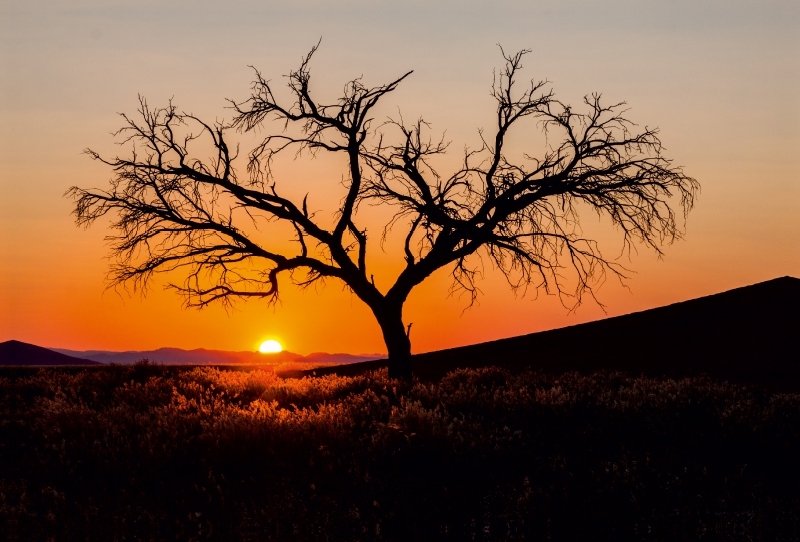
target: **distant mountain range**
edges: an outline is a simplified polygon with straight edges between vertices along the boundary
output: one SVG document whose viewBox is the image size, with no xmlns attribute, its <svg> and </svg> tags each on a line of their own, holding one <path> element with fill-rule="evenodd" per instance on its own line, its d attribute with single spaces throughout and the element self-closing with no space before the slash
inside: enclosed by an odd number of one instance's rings
<svg viewBox="0 0 800 542">
<path fill-rule="evenodd" d="M 83 351 L 55 348 L 49 349 L 18 341 L 13 340 L 0 343 L 0 365 L 70 365 L 131 364 L 144 359 L 154 362 L 170 365 L 216 365 L 235 364 L 256 365 L 268 363 L 273 364 L 287 362 L 318 364 L 345 364 L 385 358 L 383 354 L 368 354 L 356 355 L 341 353 L 313 353 L 306 356 L 286 351 L 270 354 L 246 351 L 227 351 L 202 349 L 186 350 L 175 348 L 163 348 L 145 351 L 127 351 L 123 352 L 92 350 Z"/>
<path fill-rule="evenodd" d="M 536 369 L 556 374 L 570 371 L 589 372 L 605 369 L 616 370 L 636 375 L 682 377 L 706 374 L 710 377 L 732 381 L 760 384 L 773 388 L 800 391 L 800 279 L 787 276 L 721 293 L 649 310 L 553 330 L 412 356 L 413 374 L 423 380 L 436 380 L 457 368 L 474 368 L 495 365 L 514 371 Z M 333 366 L 313 370 L 316 375 L 332 374 L 353 375 L 387 366 L 385 359 L 337 367 Z M 285 376 L 304 376 L 312 370 L 280 373 Z"/>
<path fill-rule="evenodd" d="M 267 354 L 251 351 L 229 351 L 201 349 L 186 350 L 166 347 L 154 350 L 140 351 L 127 351 L 121 352 L 94 350 L 80 351 L 56 348 L 52 348 L 53 351 L 70 356 L 86 359 L 102 363 L 131 364 L 143 359 L 147 359 L 154 362 L 173 365 L 260 364 L 267 362 L 272 363 L 293 362 L 330 363 L 340 363 L 344 364 L 386 358 L 381 354 L 366 354 L 356 355 L 341 353 L 332 354 L 319 352 L 310 354 L 306 356 L 287 351 L 276 353 Z"/>
</svg>

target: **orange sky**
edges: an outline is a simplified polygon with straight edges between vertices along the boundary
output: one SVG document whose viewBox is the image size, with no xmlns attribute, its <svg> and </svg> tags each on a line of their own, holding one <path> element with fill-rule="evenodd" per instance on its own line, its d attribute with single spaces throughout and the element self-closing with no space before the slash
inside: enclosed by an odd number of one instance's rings
<svg viewBox="0 0 800 542">
<path fill-rule="evenodd" d="M 581 1 L 549 2 L 340 2 L 250 3 L 114 2 L 73 1 L 65 2 L 10 2 L 2 8 L 0 183 L 0 341 L 15 339 L 46 346 L 80 349 L 139 350 L 164 346 L 251 350 L 266 338 L 278 338 L 292 352 L 385 352 L 378 328 L 365 306 L 332 281 L 324 290 L 299 291 L 285 285 L 282 304 L 272 308 L 255 300 L 228 314 L 218 306 L 201 311 L 182 309 L 180 299 L 157 284 L 145 299 L 104 290 L 106 230 L 101 222 L 86 231 L 75 228 L 64 192 L 71 185 L 103 187 L 111 172 L 80 153 L 86 146 L 110 155 L 116 151 L 109 133 L 120 126 L 116 112 L 135 112 L 137 92 L 159 106 L 172 96 L 180 107 L 209 119 L 230 117 L 223 98 L 246 98 L 251 78 L 250 63 L 277 82 L 322 35 L 324 41 L 311 70 L 319 94 L 334 100 L 346 80 L 363 74 L 367 84 L 379 84 L 410 69 L 416 70 L 381 111 L 388 116 L 400 108 L 406 118 L 426 117 L 436 133 L 446 130 L 455 152 L 477 142 L 477 128 L 491 129 L 493 110 L 488 93 L 499 57 L 495 44 L 500 41 L 507 49 L 532 48 L 526 64 L 526 76 L 551 80 L 557 96 L 576 104 L 584 93 L 600 91 L 610 100 L 630 103 L 629 117 L 642 125 L 659 126 L 667 154 L 702 184 L 702 192 L 688 221 L 686 239 L 668 248 L 663 261 L 644 250 L 624 264 L 636 271 L 626 290 L 610 282 L 599 293 L 610 315 L 624 314 L 785 275 L 800 276 L 800 12 L 797 2 L 686 1 L 664 2 Z M 464 312 L 465 300 L 447 297 L 447 273 L 437 274 L 412 294 L 406 308 L 415 353 L 585 322 L 605 315 L 591 302 L 569 314 L 552 296 L 514 298 L 499 275 L 487 269 L 479 305 Z M 337 200 L 339 172 L 324 163 L 282 163 L 277 182 L 312 187 L 320 206 Z M 397 253 L 388 245 L 386 254 L 372 253 L 379 286 Z M 601 233 L 607 255 L 619 251 L 618 238 Z M 375 225 L 383 217 L 371 210 Z"/>
</svg>

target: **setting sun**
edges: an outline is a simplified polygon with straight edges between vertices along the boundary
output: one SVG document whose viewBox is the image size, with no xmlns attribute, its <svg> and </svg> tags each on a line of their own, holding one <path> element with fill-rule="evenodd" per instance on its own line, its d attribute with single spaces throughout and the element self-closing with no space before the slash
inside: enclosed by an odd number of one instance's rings
<svg viewBox="0 0 800 542">
<path fill-rule="evenodd" d="M 267 340 L 260 344 L 259 352 L 264 353 L 278 353 L 282 351 L 282 346 L 278 341 L 274 340 Z"/>
</svg>

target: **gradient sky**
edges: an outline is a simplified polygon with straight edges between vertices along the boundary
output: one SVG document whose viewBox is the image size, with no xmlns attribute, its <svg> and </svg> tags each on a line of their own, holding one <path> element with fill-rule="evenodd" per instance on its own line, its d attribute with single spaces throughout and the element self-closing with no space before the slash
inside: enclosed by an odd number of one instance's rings
<svg viewBox="0 0 800 542">
<path fill-rule="evenodd" d="M 254 65 L 272 80 L 279 80 L 321 36 L 324 42 L 311 67 L 317 94 L 333 100 L 346 81 L 363 74 L 368 84 L 380 84 L 413 68 L 415 72 L 387 102 L 386 115 L 400 108 L 406 118 L 426 117 L 438 132 L 445 130 L 454 150 L 476 144 L 478 127 L 492 128 L 493 105 L 489 96 L 493 68 L 500 64 L 497 42 L 510 51 L 530 47 L 525 76 L 550 79 L 558 97 L 576 104 L 585 93 L 601 92 L 611 101 L 628 101 L 630 118 L 641 125 L 659 126 L 668 156 L 701 182 L 702 192 L 688 220 L 685 239 L 667 248 L 662 261 L 645 249 L 622 263 L 636 271 L 627 290 L 611 282 L 598 292 L 610 315 L 625 314 L 786 275 L 800 276 L 800 2 L 708 0 L 395 2 L 375 1 L 70 1 L 2 0 L 0 14 L 0 341 L 15 339 L 50 347 L 121 350 L 174 347 L 252 350 L 264 339 L 276 338 L 294 352 L 385 352 L 378 327 L 363 304 L 332 281 L 324 290 L 297 291 L 285 286 L 282 304 L 272 307 L 254 300 L 228 314 L 218 306 L 201 311 L 183 309 L 180 298 L 156 285 L 146 298 L 105 290 L 105 226 L 101 221 L 87 231 L 74 227 L 71 202 L 62 196 L 69 186 L 105 187 L 111 172 L 80 153 L 86 146 L 109 155 L 116 151 L 109 133 L 120 126 L 118 112 L 135 112 L 139 92 L 157 106 L 172 98 L 179 107 L 208 119 L 229 117 L 224 98 L 246 99 Z M 542 295 L 516 298 L 497 274 L 487 269 L 478 305 L 462 313 L 466 300 L 447 296 L 447 275 L 436 274 L 411 295 L 405 311 L 415 353 L 478 342 L 603 318 L 604 313 L 590 302 L 569 314 L 555 298 Z M 320 183 L 320 197 L 333 193 L 341 172 L 328 172 L 323 164 L 286 164 L 281 174 Z M 609 255 L 619 251 L 618 239 L 601 232 L 604 247 Z M 393 254 L 376 256 L 379 266 Z"/>
</svg>

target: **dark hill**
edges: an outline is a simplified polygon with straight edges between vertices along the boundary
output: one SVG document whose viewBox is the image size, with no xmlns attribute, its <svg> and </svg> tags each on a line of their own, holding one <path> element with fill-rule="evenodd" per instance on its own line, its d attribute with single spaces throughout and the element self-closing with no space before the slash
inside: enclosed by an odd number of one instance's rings
<svg viewBox="0 0 800 542">
<path fill-rule="evenodd" d="M 40 365 L 44 366 L 63 365 L 101 365 L 101 363 L 85 359 L 78 358 L 55 352 L 51 350 L 15 340 L 0 343 L 0 366 L 23 366 Z"/>
<path fill-rule="evenodd" d="M 421 380 L 436 380 L 453 369 L 494 365 L 514 371 L 531 368 L 557 373 L 569 371 L 589 372 L 604 369 L 618 370 L 637 375 L 679 377 L 706 374 L 710 377 L 763 385 L 779 389 L 800 389 L 800 278 L 783 277 L 769 281 L 663 307 L 564 328 L 462 347 L 421 354 L 413 356 L 413 371 Z M 315 370 L 316 375 L 331 374 L 350 375 L 385 366 L 385 359 Z"/>
</svg>

